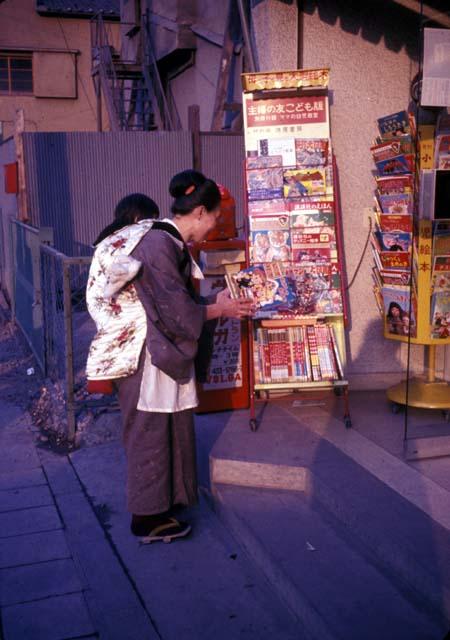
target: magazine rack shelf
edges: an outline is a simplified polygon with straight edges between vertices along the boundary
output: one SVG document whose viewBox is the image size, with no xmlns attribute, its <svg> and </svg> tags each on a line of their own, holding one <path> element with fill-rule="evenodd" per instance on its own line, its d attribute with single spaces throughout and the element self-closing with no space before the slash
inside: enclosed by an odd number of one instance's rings
<svg viewBox="0 0 450 640">
<path fill-rule="evenodd" d="M 404 110 L 378 119 L 379 136 L 371 149 L 376 168 L 376 183 L 375 212 L 377 223 L 372 239 L 374 252 L 374 291 L 384 324 L 384 337 L 391 340 L 425 346 L 428 367 L 426 375 L 403 381 L 387 390 L 387 396 L 393 402 L 393 412 L 401 405 L 444 410 L 448 413 L 450 406 L 450 385 L 436 377 L 436 347 L 450 343 L 450 221 L 448 217 L 448 186 L 450 182 L 450 172 L 445 171 L 450 145 L 450 117 L 444 113 L 438 128 L 445 127 L 445 133 L 434 136 L 435 125 L 416 125 L 415 118 Z M 441 194 L 438 185 L 445 187 Z"/>
<path fill-rule="evenodd" d="M 253 278 L 258 269 L 264 273 L 263 283 L 272 282 L 274 292 L 284 291 L 279 298 L 290 307 L 269 309 L 266 297 L 256 298 L 261 310 L 248 323 L 249 349 L 250 429 L 257 430 L 255 401 L 260 398 L 269 399 L 272 392 L 333 391 L 345 401 L 344 422 L 346 427 L 351 427 L 348 397 L 348 382 L 343 374 L 346 362 L 345 329 L 347 322 L 340 212 L 336 174 L 336 162 L 332 152 L 329 128 L 328 69 L 314 69 L 279 72 L 243 74 L 243 99 L 246 154 L 245 172 L 247 193 L 246 222 L 246 248 L 247 268 L 241 277 Z M 256 296 L 254 288 L 249 296 Z"/>
<path fill-rule="evenodd" d="M 387 390 L 387 396 L 393 402 L 393 411 L 400 405 L 408 405 L 421 408 L 440 409 L 448 412 L 450 408 L 450 386 L 447 382 L 436 377 L 436 348 L 450 344 L 450 324 L 447 331 L 446 319 L 440 330 L 434 322 L 436 312 L 433 308 L 432 284 L 433 278 L 433 222 L 429 220 L 418 220 L 418 227 L 417 244 L 413 248 L 413 270 L 417 284 L 416 301 L 416 336 L 409 338 L 412 344 L 424 345 L 427 352 L 427 375 L 422 377 L 415 377 L 407 382 L 403 381 Z M 387 323 L 385 319 L 384 334 L 386 338 L 403 342 L 408 342 L 408 336 L 394 335 L 388 332 Z M 441 330 L 441 337 L 436 337 L 432 334 L 438 335 Z M 450 290 L 448 296 L 450 300 Z"/>
</svg>

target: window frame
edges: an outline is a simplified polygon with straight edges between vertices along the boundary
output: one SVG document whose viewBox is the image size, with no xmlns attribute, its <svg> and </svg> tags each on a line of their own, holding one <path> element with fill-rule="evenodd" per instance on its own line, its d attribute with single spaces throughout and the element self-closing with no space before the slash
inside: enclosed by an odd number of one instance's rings
<svg viewBox="0 0 450 640">
<path fill-rule="evenodd" d="M 15 96 L 19 95 L 26 96 L 34 96 L 33 63 L 33 53 L 29 52 L 9 50 L 0 50 L 0 60 L 6 59 L 7 63 L 7 75 L 8 89 L 0 89 L 0 96 Z M 13 70 L 16 73 L 22 71 L 30 74 L 31 86 L 30 90 L 13 90 L 13 81 L 12 74 Z M 31 64 L 30 68 L 25 70 L 16 69 L 12 69 L 11 62 L 12 59 L 30 60 Z"/>
</svg>

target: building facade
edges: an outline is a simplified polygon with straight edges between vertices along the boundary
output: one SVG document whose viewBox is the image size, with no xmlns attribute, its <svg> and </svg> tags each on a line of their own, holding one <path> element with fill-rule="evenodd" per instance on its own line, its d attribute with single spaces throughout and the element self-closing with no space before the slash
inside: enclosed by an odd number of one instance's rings
<svg viewBox="0 0 450 640">
<path fill-rule="evenodd" d="M 119 14 L 118 2 L 111 0 L 92 2 L 60 2 L 56 0 L 3 0 L 0 4 L 0 122 L 3 140 L 13 134 L 17 108 L 24 109 L 25 131 L 97 131 L 96 97 L 91 76 L 91 50 L 90 19 L 97 10 L 102 10 L 112 38 L 118 38 L 119 30 L 118 22 Z M 104 129 L 109 128 L 106 119 Z"/>
</svg>

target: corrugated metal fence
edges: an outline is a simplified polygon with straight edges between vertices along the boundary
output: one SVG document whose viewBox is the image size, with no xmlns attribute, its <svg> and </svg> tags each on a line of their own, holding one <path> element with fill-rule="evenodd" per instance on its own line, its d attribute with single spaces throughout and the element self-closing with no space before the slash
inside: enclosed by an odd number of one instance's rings
<svg viewBox="0 0 450 640">
<path fill-rule="evenodd" d="M 175 132 L 61 133 L 25 133 L 23 138 L 27 189 L 31 225 L 38 227 L 52 227 L 54 231 L 54 245 L 57 250 L 72 256 L 92 254 L 91 245 L 101 229 L 111 222 L 114 208 L 120 198 L 132 192 L 143 192 L 158 202 L 163 218 L 169 214 L 171 200 L 168 190 L 169 181 L 174 174 L 184 169 L 192 167 L 193 145 L 191 132 Z M 242 191 L 242 165 L 244 152 L 242 136 L 201 134 L 202 172 L 228 187 L 237 200 L 238 217 L 242 217 L 243 196 Z"/>
</svg>

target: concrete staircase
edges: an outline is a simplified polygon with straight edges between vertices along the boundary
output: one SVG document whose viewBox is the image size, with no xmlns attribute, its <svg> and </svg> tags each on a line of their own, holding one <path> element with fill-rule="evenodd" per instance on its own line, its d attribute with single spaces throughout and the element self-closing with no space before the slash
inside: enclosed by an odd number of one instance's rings
<svg viewBox="0 0 450 640">
<path fill-rule="evenodd" d="M 386 452 L 376 451 L 368 440 L 368 453 L 363 451 L 362 436 L 349 432 L 322 411 L 308 417 L 309 426 L 327 420 L 326 430 L 309 428 L 295 416 L 276 406 L 268 406 L 257 434 L 242 428 L 242 416 L 233 416 L 213 448 L 210 458 L 212 490 L 217 513 L 266 576 L 272 587 L 312 638 L 323 640 L 421 639 L 442 640 L 450 628 L 450 528 L 445 518 L 445 511 L 450 505 L 450 495 L 406 465 L 386 459 Z M 371 472 L 347 454 L 353 450 L 362 458 L 368 455 L 378 472 Z M 342 436 L 342 449 L 329 441 Z M 409 487 L 411 499 L 404 497 L 405 486 Z M 421 509 L 415 503 L 419 493 Z"/>
</svg>

